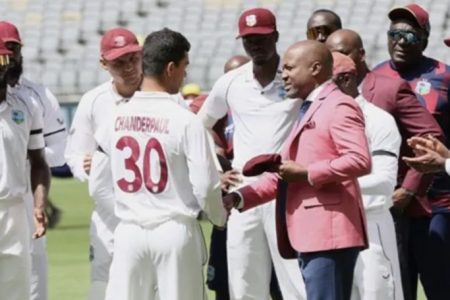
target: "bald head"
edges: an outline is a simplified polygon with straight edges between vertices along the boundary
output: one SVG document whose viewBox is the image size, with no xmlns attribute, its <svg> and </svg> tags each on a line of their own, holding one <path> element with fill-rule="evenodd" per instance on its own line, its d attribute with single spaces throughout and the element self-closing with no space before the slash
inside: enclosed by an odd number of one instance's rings
<svg viewBox="0 0 450 300">
<path fill-rule="evenodd" d="M 333 52 L 339 52 L 352 58 L 356 65 L 363 63 L 365 63 L 365 51 L 363 47 L 363 43 L 361 38 L 358 33 L 352 30 L 346 29 L 341 29 L 331 34 L 326 41 L 326 46 Z"/>
<path fill-rule="evenodd" d="M 342 28 L 342 24 L 340 18 L 337 14 L 330 10 L 324 9 L 319 9 L 314 12 L 308 20 L 307 25 L 307 38 L 310 40 L 315 40 L 323 43 L 331 33 L 337 30 Z"/>
<path fill-rule="evenodd" d="M 289 47 L 283 58 L 283 78 L 288 97 L 293 98 L 299 97 L 304 99 L 311 91 L 324 82 L 332 77 L 333 61 L 331 53 L 326 46 L 319 42 L 315 41 L 300 41 Z"/>
<path fill-rule="evenodd" d="M 224 68 L 224 73 L 226 73 L 241 66 L 250 61 L 251 60 L 247 57 L 242 55 L 237 55 L 232 57 L 225 63 Z"/>
</svg>

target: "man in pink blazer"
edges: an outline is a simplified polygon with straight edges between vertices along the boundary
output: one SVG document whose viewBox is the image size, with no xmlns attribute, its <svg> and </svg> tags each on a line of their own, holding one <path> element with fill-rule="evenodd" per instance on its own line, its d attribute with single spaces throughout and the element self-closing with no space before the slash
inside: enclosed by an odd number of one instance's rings
<svg viewBox="0 0 450 300">
<path fill-rule="evenodd" d="M 267 174 L 260 180 L 225 197 L 224 204 L 228 209 L 236 205 L 243 210 L 256 206 L 275 198 L 277 192 L 286 194 L 286 199 L 277 198 L 285 208 L 286 223 L 280 222 L 287 227 L 288 240 L 298 254 L 299 261 L 309 300 L 321 299 L 340 300 L 350 299 L 354 267 L 359 251 L 367 246 L 365 219 L 357 177 L 370 173 L 371 163 L 365 132 L 363 115 L 354 100 L 340 91 L 335 84 L 330 81 L 332 74 L 332 56 L 328 49 L 321 43 L 314 41 L 302 41 L 291 46 L 283 58 L 283 78 L 288 97 L 305 99 L 300 110 L 299 121 L 289 136 L 282 153 L 283 160 L 276 173 Z M 288 183 L 285 191 L 276 188 L 284 186 Z"/>
</svg>

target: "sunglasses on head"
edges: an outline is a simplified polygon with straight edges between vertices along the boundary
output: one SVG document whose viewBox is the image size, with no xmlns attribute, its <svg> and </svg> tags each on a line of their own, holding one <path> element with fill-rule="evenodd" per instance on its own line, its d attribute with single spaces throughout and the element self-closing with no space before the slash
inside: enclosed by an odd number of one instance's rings
<svg viewBox="0 0 450 300">
<path fill-rule="evenodd" d="M 418 34 L 415 32 L 403 30 L 389 30 L 387 33 L 389 38 L 396 42 L 400 41 L 402 38 L 406 44 L 414 45 L 419 44 L 421 40 Z"/>
<path fill-rule="evenodd" d="M 326 26 L 319 26 L 317 27 L 313 27 L 307 30 L 307 38 L 311 40 L 315 40 L 319 35 L 320 34 L 327 36 L 328 36 L 332 33 L 332 29 Z"/>
</svg>

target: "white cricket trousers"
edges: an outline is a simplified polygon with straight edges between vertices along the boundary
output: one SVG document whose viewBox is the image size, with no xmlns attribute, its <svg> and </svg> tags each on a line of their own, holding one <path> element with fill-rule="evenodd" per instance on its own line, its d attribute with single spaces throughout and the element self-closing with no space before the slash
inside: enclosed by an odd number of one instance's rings
<svg viewBox="0 0 450 300">
<path fill-rule="evenodd" d="M 25 204 L 22 198 L 18 202 L 8 206 L 1 207 L 5 204 L 0 203 L 0 233 L 0 298 L 11 300 L 30 300 L 30 284 L 31 268 L 29 244 L 30 240 L 29 238 L 30 234 L 27 220 Z"/>
<path fill-rule="evenodd" d="M 89 195 L 94 199 L 95 207 L 91 216 L 90 233 L 90 245 L 89 254 L 91 270 L 91 282 L 87 297 L 87 300 L 105 300 L 105 292 L 109 276 L 109 271 L 112 263 L 114 240 L 114 231 L 119 221 L 114 212 L 114 205 L 115 203 L 109 158 L 102 152 L 97 151 L 93 153 L 91 171 L 89 177 Z"/>
<path fill-rule="evenodd" d="M 390 213 L 387 209 L 366 212 L 367 224 L 369 243 L 369 248 L 361 252 L 358 257 L 355 267 L 351 300 L 404 300 L 403 294 L 401 278 L 394 223 Z"/>
<path fill-rule="evenodd" d="M 46 235 L 38 239 L 33 239 L 31 234 L 35 232 L 34 216 L 33 218 L 34 204 L 34 199 L 30 190 L 24 197 L 27 215 L 27 221 L 29 226 L 30 236 L 29 234 L 30 242 L 31 268 L 31 300 L 48 300 L 48 260 L 46 248 Z"/>
<path fill-rule="evenodd" d="M 106 292 L 106 300 L 152 300 L 156 299 L 167 300 L 201 300 L 206 299 L 203 272 L 203 266 L 206 262 L 206 249 L 198 220 L 184 217 L 164 222 L 155 228 L 147 229 L 134 224 L 121 222 L 117 227 L 114 236 L 114 255 L 111 267 L 109 280 Z"/>
<path fill-rule="evenodd" d="M 233 210 L 228 221 L 227 230 L 227 259 L 230 295 L 230 300 L 268 300 L 270 296 L 269 292 L 272 267 L 272 261 L 284 300 L 301 300 L 306 299 L 306 294 L 303 281 L 297 259 L 286 260 L 282 258 L 279 253 L 277 245 L 275 221 L 275 201 L 270 202 L 241 213 L 236 210 Z"/>
</svg>

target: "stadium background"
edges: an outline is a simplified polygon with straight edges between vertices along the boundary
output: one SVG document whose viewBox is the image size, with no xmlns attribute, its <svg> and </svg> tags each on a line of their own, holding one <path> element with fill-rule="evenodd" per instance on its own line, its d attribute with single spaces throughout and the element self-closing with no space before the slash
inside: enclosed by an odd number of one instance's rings
<svg viewBox="0 0 450 300">
<path fill-rule="evenodd" d="M 278 48 L 281 54 L 294 41 L 304 39 L 307 19 L 316 8 L 328 8 L 340 15 L 344 27 L 356 30 L 363 38 L 369 64 L 373 65 L 388 58 L 386 43 L 386 31 L 389 25 L 387 14 L 392 7 L 411 2 L 402 0 L 241 0 L 0 0 L 0 17 L 17 25 L 22 35 L 25 76 L 50 88 L 57 95 L 69 126 L 77 103 L 82 93 L 107 80 L 109 75 L 99 67 L 99 42 L 104 31 L 120 25 L 131 30 L 143 40 L 149 32 L 166 27 L 180 31 L 188 38 L 192 45 L 190 56 L 191 63 L 186 81 L 199 84 L 206 92 L 222 73 L 224 62 L 234 54 L 244 54 L 240 41 L 235 39 L 237 18 L 244 9 L 259 6 L 270 8 L 276 15 L 280 37 Z M 72 180 L 55 180 L 53 184 L 52 197 L 64 210 L 62 223 L 54 230 L 49 233 L 50 287 L 51 299 L 73 300 L 84 299 L 89 279 L 88 262 L 88 227 L 91 204 L 88 199 L 85 186 Z M 450 49 L 444 46 L 441 39 L 450 36 L 450 0 L 424 0 L 415 2 L 427 9 L 430 15 L 431 33 L 426 54 L 445 62 L 450 63 Z M 210 226 L 204 226 L 207 231 Z"/>
</svg>

